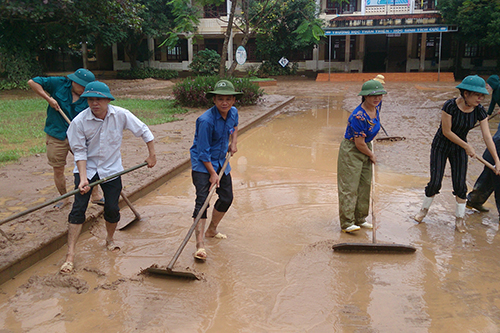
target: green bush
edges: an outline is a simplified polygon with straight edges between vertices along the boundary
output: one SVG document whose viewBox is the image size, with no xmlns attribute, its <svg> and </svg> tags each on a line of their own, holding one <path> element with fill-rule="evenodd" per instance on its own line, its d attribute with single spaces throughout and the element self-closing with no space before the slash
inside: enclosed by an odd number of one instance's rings
<svg viewBox="0 0 500 333">
<path fill-rule="evenodd" d="M 182 106 L 187 107 L 209 107 L 214 104 L 212 100 L 208 100 L 205 96 L 206 92 L 212 90 L 220 79 L 218 76 L 200 76 L 192 78 L 188 78 L 176 84 L 172 90 L 177 102 Z M 256 104 L 259 98 L 264 94 L 263 90 L 259 88 L 259 86 L 253 83 L 247 78 L 227 78 L 235 87 L 236 91 L 243 92 L 243 97 L 236 101 L 236 105 L 252 105 Z"/>
<path fill-rule="evenodd" d="M 120 71 L 116 74 L 118 79 L 144 79 L 148 78 L 163 79 L 167 80 L 177 78 L 179 74 L 178 71 L 166 69 L 160 69 L 148 67 L 143 68 L 139 68 L 128 70 Z"/>
<path fill-rule="evenodd" d="M 13 81 L 2 79 L 0 79 L 0 90 L 4 90 L 19 89 L 28 90 L 29 86 L 28 87 L 27 81 L 18 83 Z"/>
<path fill-rule="evenodd" d="M 220 63 L 221 57 L 217 52 L 213 50 L 207 49 L 200 51 L 193 56 L 193 60 L 189 66 L 196 75 L 201 76 L 213 76 L 218 74 L 219 70 Z"/>
<path fill-rule="evenodd" d="M 258 70 L 258 76 L 261 77 L 273 76 L 286 75 L 296 75 L 298 68 L 298 63 L 292 63 L 294 64 L 289 63 L 287 66 L 283 67 L 276 61 L 263 61 Z"/>
</svg>

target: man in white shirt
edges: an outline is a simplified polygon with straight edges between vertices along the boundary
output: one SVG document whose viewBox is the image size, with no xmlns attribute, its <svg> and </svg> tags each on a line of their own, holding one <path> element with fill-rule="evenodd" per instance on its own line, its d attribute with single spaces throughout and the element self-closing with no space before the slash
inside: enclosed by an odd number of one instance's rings
<svg viewBox="0 0 500 333">
<path fill-rule="evenodd" d="M 74 172 L 75 180 L 75 187 L 79 189 L 80 193 L 76 194 L 72 209 L 68 218 L 68 250 L 65 263 L 61 266 L 60 273 L 69 273 L 73 271 L 76 244 L 85 220 L 85 214 L 92 190 L 88 185 L 92 182 L 112 175 L 124 170 L 122 165 L 120 149 L 124 130 L 128 129 L 137 137 L 141 136 L 147 146 L 149 154 L 145 160 L 150 168 L 156 164 L 156 158 L 153 140 L 154 136 L 146 125 L 128 110 L 108 104 L 115 99 L 111 94 L 108 86 L 102 82 L 94 81 L 86 86 L 81 98 L 87 98 L 89 106 L 75 117 L 68 129 L 67 134 L 70 146 L 74 154 L 75 166 Z M 118 201 L 122 189 L 121 176 L 100 184 L 105 197 L 104 216 L 107 232 L 106 247 L 109 251 L 117 252 L 121 249 L 115 245 L 113 238 L 117 223 L 120 219 Z"/>
</svg>

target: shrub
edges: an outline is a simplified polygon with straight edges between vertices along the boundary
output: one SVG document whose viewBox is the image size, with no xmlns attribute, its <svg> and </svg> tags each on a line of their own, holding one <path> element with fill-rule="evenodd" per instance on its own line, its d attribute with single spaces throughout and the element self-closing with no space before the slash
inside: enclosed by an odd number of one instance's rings
<svg viewBox="0 0 500 333">
<path fill-rule="evenodd" d="M 187 107 L 209 107 L 213 104 L 212 100 L 208 100 L 205 96 L 205 93 L 212 90 L 220 79 L 218 76 L 200 76 L 192 78 L 188 78 L 176 84 L 172 90 L 177 102 L 182 106 Z M 236 101 L 236 105 L 251 105 L 256 104 L 258 99 L 264 94 L 263 90 L 259 88 L 259 86 L 253 83 L 247 78 L 227 78 L 235 87 L 236 91 L 240 91 L 243 92 L 243 97 Z"/>
<path fill-rule="evenodd" d="M 289 63 L 287 66 L 283 67 L 277 62 L 271 61 L 263 61 L 259 68 L 258 72 L 260 77 L 274 76 L 285 75 L 296 75 L 298 68 L 298 63 Z"/>
<path fill-rule="evenodd" d="M 192 70 L 197 76 L 213 76 L 218 74 L 219 70 L 220 63 L 221 57 L 217 52 L 213 50 L 207 49 L 200 51 L 193 56 L 193 60 L 189 66 Z"/>
<path fill-rule="evenodd" d="M 0 90 L 6 90 L 19 89 L 28 90 L 29 86 L 28 87 L 27 81 L 23 82 L 19 82 L 19 83 L 12 81 L 0 79 Z"/>
<path fill-rule="evenodd" d="M 179 74 L 178 71 L 166 69 L 160 69 L 148 67 L 143 68 L 137 68 L 128 70 L 120 71 L 116 74 L 118 79 L 144 79 L 148 78 L 163 79 L 167 80 L 177 78 Z"/>
</svg>

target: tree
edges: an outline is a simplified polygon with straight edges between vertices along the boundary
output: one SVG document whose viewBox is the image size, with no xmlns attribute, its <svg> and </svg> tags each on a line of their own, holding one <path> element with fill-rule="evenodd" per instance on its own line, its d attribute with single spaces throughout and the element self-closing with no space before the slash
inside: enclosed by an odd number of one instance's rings
<svg viewBox="0 0 500 333">
<path fill-rule="evenodd" d="M 83 42 L 95 42 L 110 45 L 115 42 L 122 40 L 127 36 L 124 28 L 141 29 L 141 18 L 137 14 L 142 7 L 133 0 L 91 0 L 81 1 L 59 0 L 11 0 L 0 3 L 0 59 L 5 68 L 8 79 L 14 82 L 21 83 L 40 72 L 36 59 L 41 50 L 66 48 L 70 45 L 79 45 Z"/>
<path fill-rule="evenodd" d="M 293 58 L 294 54 L 313 47 L 313 45 L 318 43 L 324 34 L 322 27 L 324 22 L 316 17 L 318 9 L 314 0 L 295 0 L 291 1 L 283 0 L 273 0 L 280 4 L 277 6 L 270 6 L 262 21 L 260 21 L 259 26 L 253 25 L 257 35 L 257 51 L 261 55 L 262 59 L 269 60 L 271 64 L 278 66 L 278 60 L 282 57 Z M 261 12 L 261 4 L 257 2 L 250 9 L 254 11 Z"/>
<path fill-rule="evenodd" d="M 500 0 L 439 0 L 438 7 L 443 17 L 448 24 L 453 24 L 458 26 L 458 35 L 461 40 L 465 42 L 476 43 L 481 45 L 500 46 Z"/>
<path fill-rule="evenodd" d="M 292 52 L 312 48 L 314 44 L 319 42 L 324 33 L 322 28 L 323 22 L 315 17 L 319 11 L 314 0 L 295 0 L 291 1 L 281 0 L 265 0 L 261 1 L 247 0 L 241 0 L 241 13 L 236 13 L 235 3 L 232 4 L 225 39 L 224 46 L 226 46 L 233 28 L 237 29 L 243 34 L 243 38 L 238 46 L 245 46 L 251 37 L 256 36 L 258 41 L 261 40 L 261 47 L 259 51 L 263 59 L 273 61 L 278 65 L 277 61 L 283 56 L 290 56 Z M 280 26 L 287 32 L 286 35 L 275 35 L 271 38 L 269 43 L 262 43 L 262 41 L 274 34 L 275 29 Z M 226 57 L 227 51 L 223 51 L 219 74 L 224 75 Z M 287 52 L 282 52 L 281 56 L 277 57 L 276 53 L 271 52 L 269 47 L 273 48 L 277 46 L 283 50 L 289 49 Z M 236 59 L 233 56 L 233 61 L 226 75 L 231 76 L 234 72 L 237 65 Z"/>
<path fill-rule="evenodd" d="M 466 43 L 481 46 L 492 47 L 500 51 L 500 0 L 439 0 L 438 7 L 447 24 L 453 24 L 458 26 L 458 48 L 455 59 L 456 65 L 455 73 L 456 77 L 460 77 L 464 76 L 461 67 L 464 45 Z M 500 67 L 500 62 L 497 62 L 497 66 Z"/>
</svg>

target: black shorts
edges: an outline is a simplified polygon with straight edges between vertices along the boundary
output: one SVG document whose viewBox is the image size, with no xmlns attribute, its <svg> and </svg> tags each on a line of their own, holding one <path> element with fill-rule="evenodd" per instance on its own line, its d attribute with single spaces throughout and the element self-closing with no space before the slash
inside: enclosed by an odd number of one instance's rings
<svg viewBox="0 0 500 333">
<path fill-rule="evenodd" d="M 112 180 L 100 184 L 103 191 L 105 201 L 104 206 L 104 219 L 110 223 L 116 223 L 120 221 L 119 205 L 118 205 L 120 196 L 122 189 L 122 184 L 121 177 L 117 177 Z M 86 218 L 85 215 L 92 191 L 96 187 L 94 186 L 91 190 L 83 195 L 79 193 L 75 194 L 73 206 L 68 218 L 68 222 L 72 224 L 80 224 L 84 223 Z M 75 173 L 74 176 L 75 189 L 77 189 L 80 182 L 80 177 L 79 173 Z M 91 183 L 100 179 L 98 173 L 88 182 Z"/>
<path fill-rule="evenodd" d="M 209 194 L 210 184 L 210 174 L 196 171 L 192 171 L 192 180 L 196 190 L 195 208 L 192 217 L 195 218 L 198 214 Z M 227 212 L 233 201 L 232 179 L 230 174 L 224 174 L 219 182 L 220 186 L 215 190 L 218 195 L 218 199 L 213 207 L 220 212 Z M 207 217 L 207 208 L 200 217 L 204 219 Z"/>
</svg>

